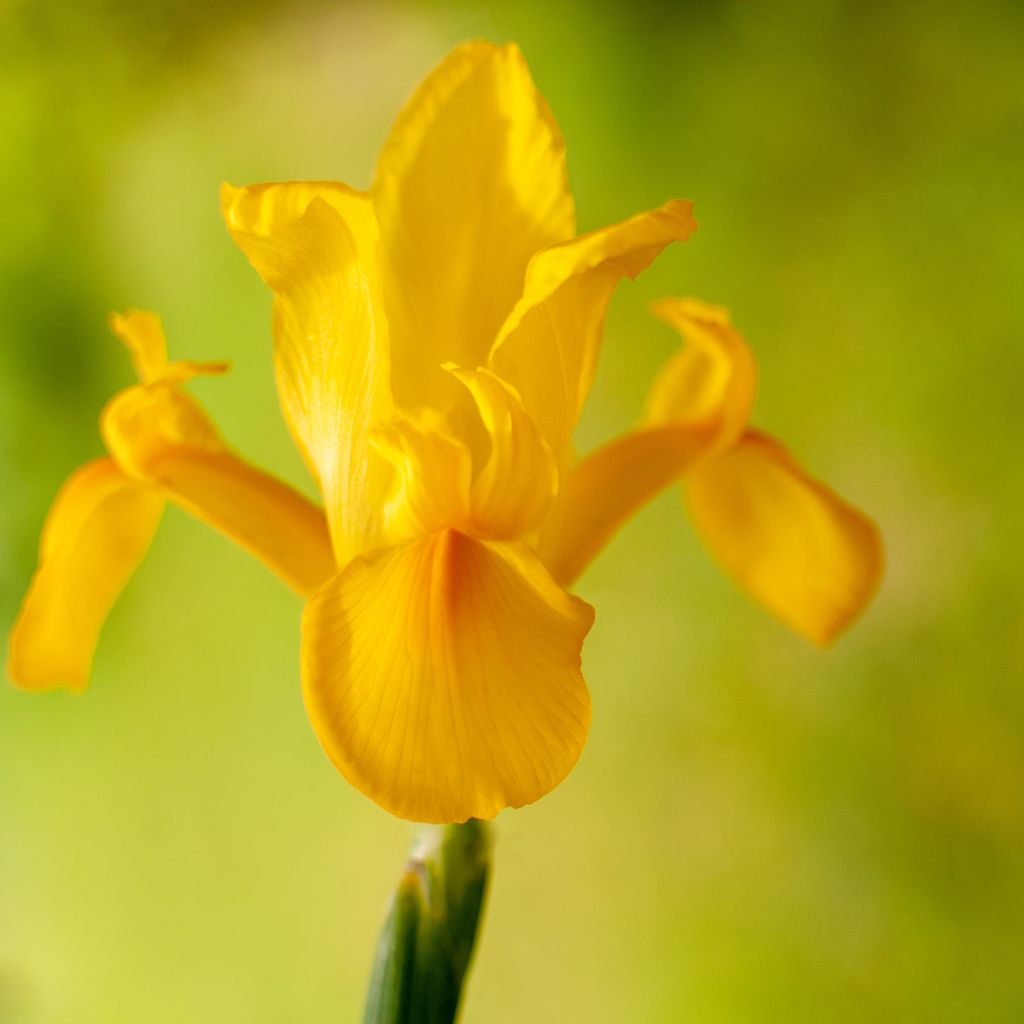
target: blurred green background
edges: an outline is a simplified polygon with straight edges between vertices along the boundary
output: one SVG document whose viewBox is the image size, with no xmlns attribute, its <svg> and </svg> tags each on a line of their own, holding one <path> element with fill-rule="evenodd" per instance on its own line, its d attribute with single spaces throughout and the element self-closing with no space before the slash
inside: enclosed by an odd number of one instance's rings
<svg viewBox="0 0 1024 1024">
<path fill-rule="evenodd" d="M 571 779 L 538 806 L 500 816 L 494 888 L 464 1022 L 981 1022 L 1024 1020 L 1024 630 L 1021 603 L 1024 406 L 1024 9 L 1017 3 L 558 4 L 541 2 L 332 4 L 0 1 L 0 186 L 5 204 L 0 252 L 0 625 L 9 625 L 33 568 L 39 527 L 56 488 L 72 467 L 102 452 L 95 421 L 103 401 L 132 378 L 126 357 L 104 327 L 108 310 L 139 306 L 163 313 L 173 356 L 234 362 L 230 376 L 193 385 L 233 443 L 256 461 L 307 487 L 277 409 L 269 365 L 269 296 L 222 228 L 217 184 L 308 177 L 368 184 L 376 152 L 407 92 L 454 43 L 471 36 L 518 40 L 565 133 L 582 230 L 679 196 L 695 199 L 700 232 L 615 298 L 596 390 L 578 439 L 583 450 L 631 424 L 674 337 L 645 313 L 652 297 L 691 294 L 729 306 L 761 362 L 758 424 L 782 437 L 810 468 L 878 517 L 888 542 L 889 569 L 877 603 L 831 653 L 817 652 L 746 601 L 711 564 L 669 493 L 626 529 L 579 586 L 599 612 L 584 658 L 596 712 L 589 746 Z M 150 554 L 107 624 L 88 694 L 31 696 L 0 686 L 0 1023 L 354 1022 L 361 1006 L 374 940 L 410 831 L 349 789 L 324 758 L 305 720 L 297 681 L 299 603 L 251 558 L 172 508 Z"/>
</svg>

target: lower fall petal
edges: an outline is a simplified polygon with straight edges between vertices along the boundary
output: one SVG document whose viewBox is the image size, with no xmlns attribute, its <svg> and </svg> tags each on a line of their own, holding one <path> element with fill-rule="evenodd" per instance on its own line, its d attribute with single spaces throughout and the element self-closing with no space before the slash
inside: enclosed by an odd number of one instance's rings
<svg viewBox="0 0 1024 1024">
<path fill-rule="evenodd" d="M 295 591 L 307 597 L 334 573 L 336 567 L 324 512 L 288 485 L 239 458 L 228 448 L 200 404 L 175 385 L 162 382 L 131 388 L 116 396 L 104 410 L 101 422 L 106 445 L 125 472 L 229 537 L 267 566 Z"/>
<path fill-rule="evenodd" d="M 12 683 L 26 689 L 43 690 L 64 686 L 81 691 L 87 684 L 97 638 L 108 612 L 143 557 L 160 520 L 164 504 L 162 497 L 122 473 L 111 458 L 100 458 L 80 468 L 67 479 L 50 509 L 42 535 L 39 564 L 10 637 L 7 670 Z"/>
<path fill-rule="evenodd" d="M 826 646 L 859 615 L 876 590 L 883 568 L 882 542 L 876 524 L 821 483 L 807 474 L 780 444 L 768 436 L 749 430 L 732 449 L 701 462 L 686 480 L 686 494 L 695 525 L 707 545 L 736 582 L 777 617 L 816 644 Z"/>
<path fill-rule="evenodd" d="M 584 745 L 590 721 L 590 698 L 580 670 L 580 647 L 594 620 L 591 606 L 563 592 L 532 553 L 522 545 L 479 541 L 447 529 L 408 545 L 355 559 L 313 596 L 304 614 L 302 668 L 304 695 L 312 725 L 331 760 L 350 783 L 389 812 L 407 819 L 440 823 L 492 817 L 502 809 L 531 803 L 555 787 L 570 772 Z"/>
</svg>

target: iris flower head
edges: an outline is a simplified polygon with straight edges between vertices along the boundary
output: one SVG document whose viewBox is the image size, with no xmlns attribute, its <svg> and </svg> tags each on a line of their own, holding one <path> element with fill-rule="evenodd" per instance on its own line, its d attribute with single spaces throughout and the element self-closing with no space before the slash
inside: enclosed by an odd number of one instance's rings
<svg viewBox="0 0 1024 1024">
<path fill-rule="evenodd" d="M 598 231 L 577 235 L 562 137 L 517 48 L 474 42 L 456 48 L 419 87 L 391 129 L 369 191 L 329 182 L 278 183 L 222 189 L 222 208 L 231 235 L 273 293 L 274 365 L 284 417 L 323 498 L 321 509 L 235 455 L 182 386 L 190 376 L 224 368 L 168 362 L 156 318 L 139 313 L 113 321 L 140 366 L 141 382 L 112 400 L 101 420 L 110 455 L 76 472 L 57 498 L 44 531 L 40 563 L 12 638 L 8 671 L 15 682 L 30 688 L 85 684 L 101 621 L 149 543 L 165 500 L 172 500 L 244 545 L 308 600 L 303 617 L 301 679 L 308 716 L 326 753 L 351 785 L 397 816 L 429 822 L 455 822 L 529 804 L 554 788 L 578 761 L 592 710 L 581 670 L 581 650 L 595 613 L 568 589 L 624 522 L 664 488 L 680 482 L 695 526 L 729 574 L 777 617 L 818 644 L 828 644 L 866 606 L 881 572 L 881 544 L 872 522 L 802 470 L 780 444 L 748 426 L 757 385 L 753 357 L 723 310 L 692 300 L 666 299 L 653 310 L 684 342 L 655 380 L 641 426 L 579 459 L 571 438 L 593 380 L 607 305 L 619 281 L 639 275 L 669 243 L 685 241 L 696 227 L 690 202 L 676 200 Z"/>
</svg>

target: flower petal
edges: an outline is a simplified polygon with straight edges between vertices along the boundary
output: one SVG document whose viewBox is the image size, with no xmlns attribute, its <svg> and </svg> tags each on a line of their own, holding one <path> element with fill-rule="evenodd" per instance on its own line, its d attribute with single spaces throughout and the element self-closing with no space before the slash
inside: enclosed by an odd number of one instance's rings
<svg viewBox="0 0 1024 1024">
<path fill-rule="evenodd" d="M 369 194 L 336 182 L 285 182 L 281 183 L 264 183 L 238 188 L 226 183 L 222 184 L 220 193 L 222 213 L 229 230 L 244 252 L 247 248 L 242 242 L 249 236 L 272 238 L 302 218 L 314 200 L 320 200 L 335 211 L 346 224 L 357 246 L 365 246 L 368 255 L 375 248 L 378 236 L 375 214 Z M 273 268 L 268 266 L 268 272 L 273 273 Z"/>
<path fill-rule="evenodd" d="M 101 425 L 107 446 L 124 472 L 220 531 L 262 561 L 288 585 L 304 596 L 314 592 L 336 569 L 324 513 L 292 488 L 231 454 L 198 402 L 170 383 L 159 383 L 131 388 L 114 397 L 102 414 Z"/>
<path fill-rule="evenodd" d="M 455 391 L 440 365 L 448 359 L 470 367 L 483 362 L 503 320 L 520 294 L 527 262 L 541 248 L 571 238 L 575 230 L 573 204 L 568 186 L 562 136 L 517 47 L 474 42 L 459 47 L 422 83 L 396 121 L 379 161 L 372 193 L 381 229 L 384 292 L 393 353 L 393 384 L 396 400 L 408 407 L 423 405 L 445 408 Z"/>
<path fill-rule="evenodd" d="M 288 424 L 321 487 L 338 560 L 344 562 L 367 545 L 376 529 L 372 512 L 385 481 L 372 478 L 371 468 L 382 464 L 369 458 L 368 437 L 374 426 L 391 418 L 387 330 L 379 302 L 376 263 L 376 227 L 367 198 L 341 186 L 301 185 L 258 186 L 238 192 L 227 187 L 223 193 L 225 216 L 233 236 L 275 294 L 274 317 L 275 356 L 280 397 Z"/>
<path fill-rule="evenodd" d="M 571 469 L 564 480 L 555 506 L 543 527 L 537 553 L 559 584 L 570 586 L 623 525 L 646 504 L 690 469 L 710 448 L 717 436 L 714 427 L 706 422 L 694 424 L 670 424 L 633 431 L 592 452 Z"/>
<path fill-rule="evenodd" d="M 42 532 L 39 564 L 10 637 L 7 671 L 12 682 L 26 689 L 42 690 L 65 686 L 81 691 L 87 684 L 98 635 L 109 610 L 143 557 L 159 522 L 164 503 L 161 497 L 123 474 L 109 457 L 88 463 L 70 476 L 56 497 Z"/>
<path fill-rule="evenodd" d="M 685 339 L 685 345 L 661 370 L 652 386 L 648 399 L 648 420 L 653 423 L 677 423 L 716 422 L 718 426 L 717 448 L 725 448 L 736 441 L 749 424 L 757 389 L 757 368 L 749 347 L 732 325 L 727 310 L 690 299 L 667 299 L 653 305 L 652 312 L 681 333 Z"/>
<path fill-rule="evenodd" d="M 384 539 L 389 546 L 402 543 L 443 527 L 463 527 L 468 519 L 471 470 L 470 454 L 465 445 L 425 416 L 418 422 L 403 413 L 388 425 L 374 431 L 370 439 L 374 449 L 397 469 L 394 488 L 384 507 Z"/>
<path fill-rule="evenodd" d="M 776 440 L 751 430 L 733 448 L 702 462 L 686 479 L 686 494 L 695 525 L 710 549 L 737 583 L 786 624 L 818 645 L 828 645 L 865 607 L 879 583 L 883 562 L 882 542 L 875 523 L 806 473 Z"/>
<path fill-rule="evenodd" d="M 732 327 L 727 311 L 691 299 L 667 299 L 653 305 L 652 311 L 684 335 L 684 346 L 659 373 L 648 399 L 648 425 L 605 445 L 582 460 L 566 474 L 555 508 L 543 526 L 538 552 L 557 580 L 565 586 L 574 581 L 628 519 L 703 458 L 733 443 L 747 424 L 756 391 L 756 366 L 747 344 Z"/>
<path fill-rule="evenodd" d="M 515 539 L 535 529 L 550 507 L 557 489 L 558 479 L 552 452 L 536 425 L 523 408 L 521 398 L 513 388 L 487 369 L 467 370 L 447 363 L 446 368 L 467 387 L 475 402 L 490 441 L 490 452 L 472 487 L 472 518 L 475 528 L 484 535 L 500 539 Z"/>
<path fill-rule="evenodd" d="M 310 720 L 328 755 L 350 783 L 391 813 L 413 820 L 443 823 L 494 817 L 501 809 L 529 804 L 555 787 L 571 770 L 585 742 L 590 716 L 589 696 L 580 671 L 580 649 L 594 617 L 591 607 L 562 591 L 525 546 L 475 540 L 453 531 L 442 531 L 412 544 L 356 559 L 321 589 L 308 604 L 303 623 L 303 687 Z"/>
<path fill-rule="evenodd" d="M 125 314 L 112 313 L 109 322 L 112 331 L 128 348 L 140 381 L 149 383 L 161 380 L 183 382 L 200 375 L 219 375 L 228 371 L 228 364 L 221 362 L 204 363 L 189 361 L 168 362 L 165 338 L 160 318 L 150 311 L 132 310 Z"/>
<path fill-rule="evenodd" d="M 685 240 L 696 227 L 689 202 L 673 201 L 658 209 L 538 253 L 529 265 L 523 295 L 503 326 L 490 356 L 490 367 L 519 391 L 525 408 L 538 425 L 561 466 L 568 460 L 572 432 L 592 383 L 607 305 L 616 286 L 623 277 L 636 278 L 670 242 Z"/>
</svg>

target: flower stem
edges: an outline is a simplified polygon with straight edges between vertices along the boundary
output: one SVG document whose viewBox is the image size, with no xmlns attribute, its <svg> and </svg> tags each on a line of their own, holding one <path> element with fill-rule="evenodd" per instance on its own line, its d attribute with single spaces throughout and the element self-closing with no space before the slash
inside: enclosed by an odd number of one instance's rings
<svg viewBox="0 0 1024 1024">
<path fill-rule="evenodd" d="M 377 948 L 362 1024 L 452 1024 L 456 1019 L 464 980 L 470 963 L 482 913 L 490 870 L 491 840 L 487 823 L 472 819 L 461 825 L 423 827 L 417 834 L 407 864 L 397 886 Z"/>
</svg>

